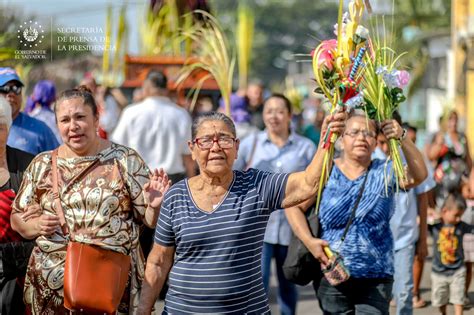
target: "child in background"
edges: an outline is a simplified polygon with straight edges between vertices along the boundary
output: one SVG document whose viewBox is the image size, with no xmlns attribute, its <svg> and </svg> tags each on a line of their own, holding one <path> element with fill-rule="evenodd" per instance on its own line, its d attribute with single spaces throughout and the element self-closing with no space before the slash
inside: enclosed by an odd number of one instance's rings
<svg viewBox="0 0 474 315">
<path fill-rule="evenodd" d="M 441 222 L 433 226 L 433 235 L 434 245 L 432 271 L 431 275 L 432 285 L 432 305 L 439 308 L 441 314 L 446 314 L 447 305 L 450 301 L 454 306 L 456 315 L 463 315 L 464 296 L 464 292 L 466 280 L 466 270 L 464 262 L 463 242 L 462 242 L 464 234 L 474 233 L 474 227 L 461 221 L 461 217 L 466 208 L 466 203 L 463 197 L 457 193 L 449 193 L 441 208 Z"/>
<path fill-rule="evenodd" d="M 465 298 L 464 305 L 466 306 L 470 306 L 473 304 L 470 300 L 468 295 L 469 289 L 472 279 L 472 272 L 474 260 L 474 234 L 466 234 L 463 239 L 463 244 L 466 272 Z M 467 199 L 466 201 L 467 207 L 461 219 L 468 224 L 474 225 L 474 199 Z"/>
</svg>

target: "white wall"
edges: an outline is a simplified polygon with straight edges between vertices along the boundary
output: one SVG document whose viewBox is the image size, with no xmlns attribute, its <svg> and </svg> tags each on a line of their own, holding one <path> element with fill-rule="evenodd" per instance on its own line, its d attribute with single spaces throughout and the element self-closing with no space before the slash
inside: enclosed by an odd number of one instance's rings
<svg viewBox="0 0 474 315">
<path fill-rule="evenodd" d="M 426 128 L 428 133 L 432 133 L 439 130 L 439 117 L 442 115 L 444 106 L 447 106 L 448 102 L 446 95 L 446 91 L 437 89 L 427 89 L 426 92 L 427 107 Z"/>
</svg>

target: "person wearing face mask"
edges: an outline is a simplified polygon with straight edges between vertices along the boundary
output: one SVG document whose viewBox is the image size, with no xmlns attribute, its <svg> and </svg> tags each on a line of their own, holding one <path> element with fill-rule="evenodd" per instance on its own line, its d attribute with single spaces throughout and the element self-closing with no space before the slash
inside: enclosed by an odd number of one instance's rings
<svg viewBox="0 0 474 315">
<path fill-rule="evenodd" d="M 13 122 L 11 127 L 7 144 L 10 146 L 29 153 L 35 155 L 43 151 L 55 149 L 59 144 L 54 134 L 46 124 L 39 120 L 29 116 L 20 111 L 22 106 L 22 98 L 23 84 L 15 70 L 7 67 L 8 68 L 0 68 L 0 95 L 4 96 L 11 106 L 12 118 Z"/>
<path fill-rule="evenodd" d="M 116 144 L 99 137 L 97 133 L 99 122 L 97 105 L 91 91 L 83 86 L 73 89 L 67 90 L 60 94 L 55 108 L 56 120 L 63 143 L 58 149 L 37 155 L 25 172 L 24 179 L 13 203 L 11 222 L 13 229 L 25 238 L 36 241 L 29 263 L 25 282 L 24 299 L 33 314 L 65 314 L 63 282 L 66 251 L 69 240 L 91 245 L 130 256 L 131 261 L 128 284 L 118 309 L 119 313 L 134 313 L 138 305 L 138 297 L 143 276 L 144 258 L 139 242 L 139 231 L 144 226 L 155 227 L 163 196 L 170 184 L 167 175 L 161 170 L 150 171 L 146 164 L 136 151 L 125 146 Z M 53 173 L 53 161 L 57 161 L 56 182 Z M 88 277 L 88 273 L 83 273 L 79 277 Z M 59 188 L 56 195 L 55 187 Z"/>
<path fill-rule="evenodd" d="M 266 129 L 252 136 L 245 138 L 240 145 L 238 157 L 234 165 L 234 169 L 242 170 L 253 168 L 264 171 L 289 173 L 304 170 L 309 164 L 316 151 L 316 147 L 311 140 L 296 134 L 290 126 L 292 114 L 291 102 L 283 94 L 274 94 L 265 100 L 263 107 L 263 120 Z M 284 278 L 282 267 L 286 257 L 291 236 L 291 229 L 286 219 L 283 209 L 271 213 L 266 229 L 262 252 L 262 272 L 264 285 L 268 295 L 272 258 L 276 263 L 276 272 L 278 279 L 278 302 L 281 314 L 296 314 L 297 292 L 296 285 Z"/>
</svg>

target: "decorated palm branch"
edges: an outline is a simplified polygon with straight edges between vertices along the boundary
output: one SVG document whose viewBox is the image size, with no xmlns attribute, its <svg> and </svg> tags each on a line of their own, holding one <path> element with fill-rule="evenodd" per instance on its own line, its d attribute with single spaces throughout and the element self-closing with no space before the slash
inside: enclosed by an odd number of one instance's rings
<svg viewBox="0 0 474 315">
<path fill-rule="evenodd" d="M 324 40 L 312 53 L 312 62 L 315 79 L 318 85 L 316 92 L 324 95 L 331 104 L 330 113 L 333 114 L 337 112 L 344 111 L 349 105 L 354 106 L 353 99 L 359 96 L 359 85 L 363 72 L 362 60 L 367 49 L 366 45 L 368 33 L 367 29 L 360 25 L 365 6 L 363 0 L 354 0 L 349 3 L 349 13 L 343 14 L 343 0 L 339 0 L 338 21 L 336 28 L 337 39 Z M 323 189 L 328 179 L 330 163 L 334 156 L 334 145 L 339 135 L 331 133 L 328 129 L 325 133 L 323 147 L 325 151 L 323 167 L 317 198 L 317 205 L 319 203 Z"/>
<path fill-rule="evenodd" d="M 398 71 L 396 68 L 399 57 L 386 44 L 385 35 L 382 43 L 378 32 L 376 39 L 370 38 L 368 30 L 361 25 L 362 17 L 366 7 L 370 14 L 370 4 L 368 0 L 350 0 L 348 7 L 350 12 L 343 14 L 343 0 L 339 1 L 338 21 L 335 32 L 338 38 L 323 41 L 312 53 L 312 62 L 315 79 L 318 85 L 316 92 L 324 95 L 331 104 L 330 113 L 332 114 L 354 108 L 364 109 L 369 119 L 374 119 L 378 122 L 392 118 L 392 114 L 405 99 L 402 88 L 408 83 L 409 77 L 407 71 Z M 334 156 L 334 145 L 339 135 L 331 133 L 328 127 L 324 135 L 322 148 L 325 152 L 322 173 L 316 202 L 319 203 L 323 189 L 328 179 L 330 163 Z M 390 156 L 393 160 L 395 176 L 400 179 L 405 178 L 403 166 L 399 150 L 399 141 L 391 139 L 390 144 Z"/>
<path fill-rule="evenodd" d="M 360 86 L 361 92 L 360 94 L 363 99 L 363 107 L 368 117 L 378 122 L 381 122 L 387 119 L 391 119 L 394 113 L 405 99 L 403 88 L 408 85 L 410 77 L 408 72 L 403 70 L 398 69 L 400 59 L 405 53 L 399 55 L 387 45 L 386 35 L 382 39 L 377 35 L 375 39 L 370 41 L 370 52 L 364 57 L 365 68 L 364 75 Z M 390 154 L 389 158 L 393 160 L 393 170 L 398 182 L 406 180 L 403 163 L 399 150 L 400 145 L 400 141 L 396 139 L 389 139 Z"/>
</svg>

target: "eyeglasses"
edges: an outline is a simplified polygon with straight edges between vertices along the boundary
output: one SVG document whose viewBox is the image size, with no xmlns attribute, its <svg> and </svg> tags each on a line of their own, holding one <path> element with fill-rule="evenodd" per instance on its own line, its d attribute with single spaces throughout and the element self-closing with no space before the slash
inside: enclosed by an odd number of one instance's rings
<svg viewBox="0 0 474 315">
<path fill-rule="evenodd" d="M 199 148 L 203 150 L 211 149 L 216 141 L 217 143 L 221 149 L 228 149 L 233 147 L 236 139 L 231 137 L 225 136 L 221 137 L 216 138 L 206 137 L 201 138 L 197 138 L 192 142 L 196 143 Z"/>
<path fill-rule="evenodd" d="M 3 94 L 7 94 L 11 92 L 12 92 L 17 95 L 20 95 L 23 87 L 15 85 L 10 85 L 12 86 L 5 85 L 0 87 L 0 93 Z"/>
<path fill-rule="evenodd" d="M 354 129 L 344 133 L 344 134 L 349 136 L 352 138 L 356 138 L 361 133 L 364 138 L 370 138 L 375 139 L 376 137 L 376 133 L 372 131 L 366 130 L 358 130 Z"/>
</svg>

